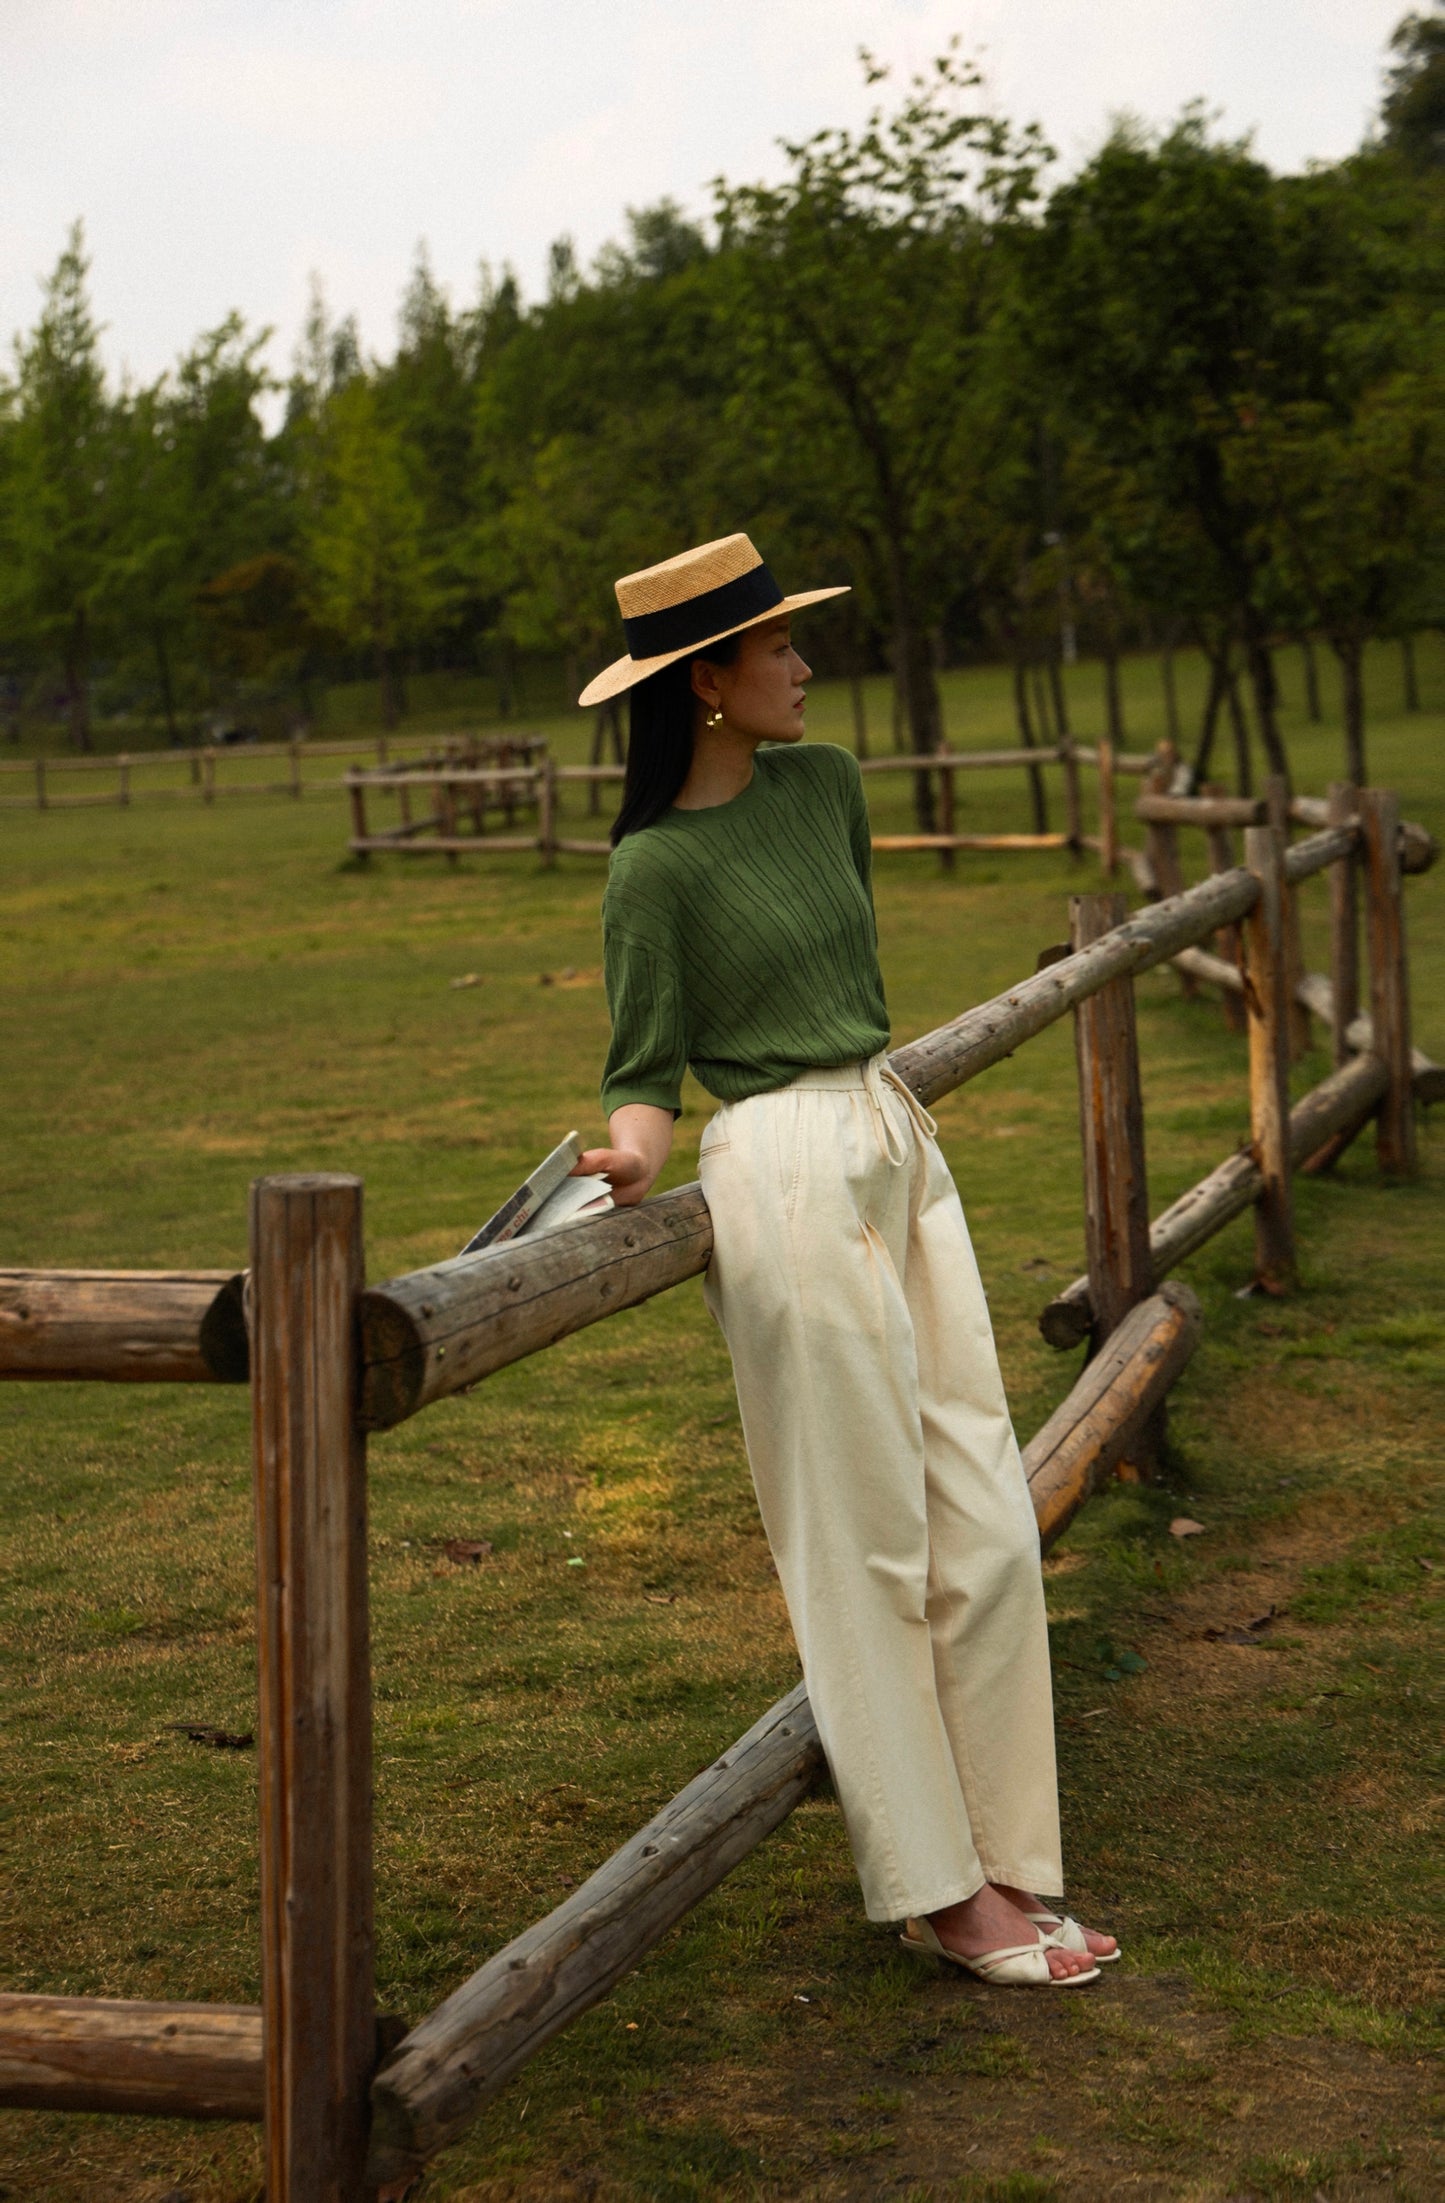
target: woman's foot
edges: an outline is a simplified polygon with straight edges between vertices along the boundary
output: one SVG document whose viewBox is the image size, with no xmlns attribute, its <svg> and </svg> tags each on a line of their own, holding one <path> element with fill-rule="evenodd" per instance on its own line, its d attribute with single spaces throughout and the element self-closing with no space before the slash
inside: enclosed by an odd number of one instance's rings
<svg viewBox="0 0 1445 2203">
<path fill-rule="evenodd" d="M 1053 1912 L 1049 1905 L 1034 1894 L 1010 1885 L 989 1885 L 1001 1896 L 1026 1916 L 1047 1912 L 1056 1925 L 1062 1925 L 1061 1917 Z M 1110 1935 L 1085 1928 L 1081 1928 L 1091 1959 L 1109 1961 L 1116 1955 L 1119 1947 L 1115 1938 Z"/>
<path fill-rule="evenodd" d="M 998 1950 L 1042 1942 L 1043 1936 L 1008 1894 L 987 1883 L 970 1898 L 926 1916 L 943 1946 L 967 1957 L 978 1958 Z M 1057 1979 L 1092 1970 L 1092 1958 L 1051 1946 L 1046 1953 L 1050 1973 Z M 1031 1909 L 1040 1909 L 1030 1899 Z"/>
</svg>

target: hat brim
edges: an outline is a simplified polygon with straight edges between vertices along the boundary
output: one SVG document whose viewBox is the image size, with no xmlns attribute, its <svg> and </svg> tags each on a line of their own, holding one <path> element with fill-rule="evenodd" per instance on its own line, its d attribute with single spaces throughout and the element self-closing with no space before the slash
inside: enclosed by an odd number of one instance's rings
<svg viewBox="0 0 1445 2203">
<path fill-rule="evenodd" d="M 704 654 L 710 646 L 732 635 L 789 615 L 795 611 L 848 593 L 852 585 L 841 585 L 788 596 L 761 613 L 683 648 L 642 660 L 624 656 L 608 667 L 589 684 L 578 699 L 579 709 L 609 701 L 678 660 Z"/>
</svg>

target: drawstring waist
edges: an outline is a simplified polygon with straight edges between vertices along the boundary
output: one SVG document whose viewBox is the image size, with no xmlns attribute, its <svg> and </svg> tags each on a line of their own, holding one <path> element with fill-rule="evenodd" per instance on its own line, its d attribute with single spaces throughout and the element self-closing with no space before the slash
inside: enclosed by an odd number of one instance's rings
<svg viewBox="0 0 1445 2203">
<path fill-rule="evenodd" d="M 771 1091 L 773 1095 L 805 1090 L 832 1092 L 865 1092 L 871 1102 L 875 1128 L 881 1147 L 890 1162 L 899 1166 L 907 1160 L 906 1151 L 899 1147 L 894 1121 L 886 1106 L 886 1094 L 891 1091 L 901 1099 L 919 1135 L 926 1139 L 936 1136 L 937 1124 L 891 1065 L 887 1054 L 881 1053 L 871 1058 L 802 1072 L 785 1087 Z"/>
</svg>

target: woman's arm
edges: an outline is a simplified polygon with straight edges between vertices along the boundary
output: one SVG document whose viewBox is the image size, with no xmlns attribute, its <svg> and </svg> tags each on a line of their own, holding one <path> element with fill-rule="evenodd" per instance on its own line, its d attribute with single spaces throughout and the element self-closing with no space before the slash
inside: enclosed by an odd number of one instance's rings
<svg viewBox="0 0 1445 2203">
<path fill-rule="evenodd" d="M 641 1103 L 621 1105 L 609 1118 L 609 1134 L 613 1146 L 584 1152 L 572 1175 L 598 1173 L 608 1176 L 617 1206 L 633 1205 L 643 1200 L 665 1165 L 672 1146 L 674 1120 L 672 1110 Z"/>
</svg>

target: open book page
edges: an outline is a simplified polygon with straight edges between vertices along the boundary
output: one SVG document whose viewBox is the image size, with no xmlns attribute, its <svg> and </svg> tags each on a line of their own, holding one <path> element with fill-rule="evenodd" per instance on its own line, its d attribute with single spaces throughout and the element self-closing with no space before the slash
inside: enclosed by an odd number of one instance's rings
<svg viewBox="0 0 1445 2203">
<path fill-rule="evenodd" d="M 599 1173 L 565 1178 L 514 1236 L 518 1238 L 534 1236 L 572 1222 L 599 1215 L 613 1208 L 614 1203 L 608 1179 Z"/>
</svg>

